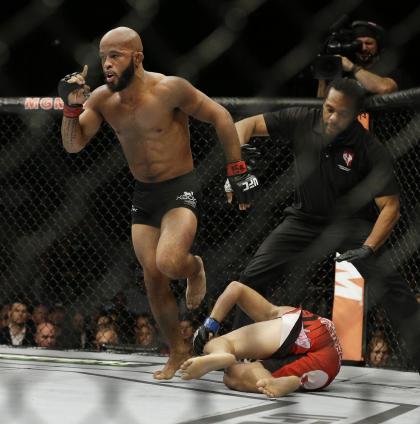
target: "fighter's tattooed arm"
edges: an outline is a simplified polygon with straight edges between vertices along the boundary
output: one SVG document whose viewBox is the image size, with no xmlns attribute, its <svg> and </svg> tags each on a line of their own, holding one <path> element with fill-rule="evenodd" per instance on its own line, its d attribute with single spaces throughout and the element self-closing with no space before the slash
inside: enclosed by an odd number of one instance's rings
<svg viewBox="0 0 420 424">
<path fill-rule="evenodd" d="M 91 108 L 85 108 L 83 112 L 77 117 L 69 117 L 63 116 L 61 131 L 63 146 L 66 151 L 70 153 L 76 153 L 82 150 L 90 140 L 96 134 L 100 127 L 103 119 L 101 115 Z"/>
<path fill-rule="evenodd" d="M 80 132 L 80 125 L 77 118 L 68 118 L 64 117 L 62 122 L 61 131 L 63 145 L 66 150 L 70 152 L 74 149 L 77 139 L 77 133 Z"/>
<path fill-rule="evenodd" d="M 76 153 L 82 150 L 86 145 L 89 141 L 91 137 L 88 137 L 84 134 L 82 126 L 80 125 L 79 118 L 73 118 L 63 117 L 61 129 L 62 140 L 64 149 L 69 153 Z"/>
</svg>

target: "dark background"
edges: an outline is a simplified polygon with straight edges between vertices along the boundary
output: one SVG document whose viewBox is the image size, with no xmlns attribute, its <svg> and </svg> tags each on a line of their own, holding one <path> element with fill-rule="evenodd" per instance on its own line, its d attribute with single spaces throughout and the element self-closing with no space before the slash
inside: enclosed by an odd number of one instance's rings
<svg viewBox="0 0 420 424">
<path fill-rule="evenodd" d="M 122 25 L 133 27 L 142 35 L 145 53 L 144 67 L 148 70 L 185 77 L 210 96 L 311 96 L 315 94 L 314 84 L 306 70 L 318 52 L 330 26 L 343 14 L 347 13 L 351 19 L 371 20 L 384 26 L 388 33 L 388 47 L 383 58 L 386 70 L 401 69 L 405 75 L 403 88 L 420 85 L 420 76 L 417 54 L 420 37 L 420 7 L 416 1 L 387 2 L 378 0 L 360 1 L 319 0 L 315 1 L 249 0 L 227 1 L 213 0 L 127 0 L 105 1 L 20 0 L 13 2 L 2 2 L 0 34 L 0 97 L 56 95 L 57 81 L 66 74 L 80 69 L 85 62 L 90 65 L 88 83 L 94 88 L 102 83 L 97 51 L 100 37 L 111 28 Z"/>
</svg>

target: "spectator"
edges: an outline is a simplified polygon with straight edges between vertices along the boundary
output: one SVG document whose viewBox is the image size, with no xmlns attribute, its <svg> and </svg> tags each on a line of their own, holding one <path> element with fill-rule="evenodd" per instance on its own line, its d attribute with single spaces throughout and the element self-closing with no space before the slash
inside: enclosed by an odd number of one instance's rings
<svg viewBox="0 0 420 424">
<path fill-rule="evenodd" d="M 32 319 L 32 320 L 37 327 L 40 324 L 48 321 L 48 308 L 43 304 L 37 304 L 34 308 L 32 314 L 31 313 Z"/>
<path fill-rule="evenodd" d="M 29 314 L 28 313 L 27 306 L 22 303 L 16 302 L 13 303 L 9 312 L 9 316 L 8 325 L 0 330 L 0 344 L 6 344 L 16 346 L 29 346 L 34 345 L 34 337 L 35 329 L 28 321 Z"/>
<path fill-rule="evenodd" d="M 191 344 L 195 329 L 193 317 L 190 315 L 185 315 L 180 318 L 179 326 L 182 337 L 186 343 Z"/>
<path fill-rule="evenodd" d="M 95 321 L 96 323 L 96 331 L 98 331 L 104 328 L 106 328 L 111 327 L 115 329 L 114 318 L 112 315 L 105 313 L 100 313 L 97 317 Z"/>
<path fill-rule="evenodd" d="M 90 347 L 92 336 L 87 330 L 84 317 L 80 312 L 76 312 L 72 315 L 67 314 L 65 318 L 62 322 L 60 329 L 60 333 L 57 337 L 56 344 L 58 348 L 63 349 L 79 349 L 87 347 Z"/>
<path fill-rule="evenodd" d="M 55 325 L 58 329 L 62 326 L 64 321 L 66 317 L 66 310 L 63 305 L 59 304 L 57 304 L 53 306 L 49 312 L 48 317 L 48 321 Z"/>
<path fill-rule="evenodd" d="M 135 332 L 143 326 L 154 326 L 154 321 L 152 317 L 149 313 L 142 313 L 137 317 L 136 321 Z"/>
<path fill-rule="evenodd" d="M 161 350 L 161 343 L 157 334 L 155 327 L 150 325 L 142 325 L 136 332 L 136 344 L 143 348 Z"/>
<path fill-rule="evenodd" d="M 55 346 L 60 349 L 71 349 L 77 347 L 77 342 L 74 337 L 71 319 L 65 307 L 61 304 L 55 304 L 51 309 L 48 316 L 48 321 L 52 323 L 55 327 L 56 342 Z"/>
<path fill-rule="evenodd" d="M 43 322 L 38 324 L 36 329 L 35 342 L 38 347 L 47 348 L 52 348 L 56 347 L 56 327 L 52 323 L 48 322 Z"/>
<path fill-rule="evenodd" d="M 92 336 L 91 332 L 88 330 L 85 319 L 84 315 L 80 312 L 75 312 L 71 320 L 71 327 L 74 344 L 74 348 L 84 349 L 90 347 Z"/>
<path fill-rule="evenodd" d="M 380 331 L 374 335 L 369 344 L 368 349 L 368 362 L 370 366 L 377 367 L 381 367 L 386 366 L 390 356 L 390 352 L 389 345 L 384 336 Z"/>
<path fill-rule="evenodd" d="M 7 304 L 3 305 L 0 311 L 0 330 L 3 328 L 8 326 L 9 318 L 9 313 L 11 308 L 11 304 Z"/>
<path fill-rule="evenodd" d="M 114 345 L 118 344 L 119 340 L 118 335 L 114 327 L 110 326 L 105 326 L 97 330 L 97 332 L 95 338 L 95 342 L 97 350 L 101 350 L 107 345 Z"/>
</svg>

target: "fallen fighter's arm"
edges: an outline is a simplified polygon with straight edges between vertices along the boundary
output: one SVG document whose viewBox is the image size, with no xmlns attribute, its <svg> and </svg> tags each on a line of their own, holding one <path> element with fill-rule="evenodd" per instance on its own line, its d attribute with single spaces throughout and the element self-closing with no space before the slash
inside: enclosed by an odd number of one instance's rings
<svg viewBox="0 0 420 424">
<path fill-rule="evenodd" d="M 295 308 L 288 306 L 276 306 L 267 301 L 264 297 L 251 288 L 237 281 L 232 281 L 217 300 L 210 315 L 200 327 L 196 330 L 193 340 L 193 347 L 196 354 L 201 354 L 205 345 L 219 330 L 220 324 L 236 304 L 251 318 L 256 322 L 269 320 L 281 316 L 285 313 Z"/>
<path fill-rule="evenodd" d="M 280 316 L 294 308 L 287 306 L 282 306 L 280 307 L 272 304 L 257 292 L 251 288 L 237 281 L 232 281 L 227 287 L 217 300 L 210 315 L 211 318 L 219 322 L 222 322 L 226 316 L 236 304 L 251 318 L 256 322 L 269 320 Z"/>
</svg>

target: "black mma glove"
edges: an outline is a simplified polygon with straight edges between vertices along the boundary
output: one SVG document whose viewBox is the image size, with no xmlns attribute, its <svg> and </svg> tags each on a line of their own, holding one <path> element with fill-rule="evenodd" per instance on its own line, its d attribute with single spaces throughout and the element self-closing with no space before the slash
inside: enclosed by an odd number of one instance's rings
<svg viewBox="0 0 420 424">
<path fill-rule="evenodd" d="M 79 89 L 83 89 L 83 85 L 80 84 L 76 82 L 73 82 L 69 83 L 68 81 L 73 77 L 81 73 L 76 72 L 67 75 L 59 81 L 58 88 L 57 86 L 59 96 L 62 98 L 65 105 L 75 108 L 82 107 L 82 104 L 69 104 L 68 99 L 68 95 L 74 91 Z"/>
<path fill-rule="evenodd" d="M 346 261 L 351 262 L 363 259 L 365 259 L 373 255 L 374 253 L 373 249 L 370 246 L 364 245 L 363 246 L 357 249 L 349 250 L 340 255 L 334 259 L 337 262 Z"/>
<path fill-rule="evenodd" d="M 257 178 L 248 171 L 245 161 L 239 161 L 227 164 L 227 175 L 228 179 L 225 184 L 225 192 L 233 192 L 239 204 L 240 203 L 248 204 L 252 201 L 255 192 L 259 184 Z"/>
<path fill-rule="evenodd" d="M 67 75 L 59 81 L 58 87 L 57 87 L 59 96 L 63 99 L 64 104 L 63 113 L 65 117 L 72 118 L 77 118 L 83 111 L 83 105 L 79 103 L 80 104 L 70 104 L 68 98 L 71 93 L 77 90 L 83 90 L 84 98 L 88 97 L 88 93 L 89 87 L 84 84 L 80 82 L 69 82 L 69 80 L 78 75 L 82 75 L 83 79 L 87 76 L 87 67 L 86 64 L 82 72 L 76 72 Z"/>
<path fill-rule="evenodd" d="M 210 340 L 212 336 L 216 335 L 220 327 L 220 323 L 216 320 L 210 317 L 205 320 L 204 324 L 197 328 L 194 334 L 193 339 L 193 350 L 196 355 L 202 355 L 205 344 Z"/>
</svg>

